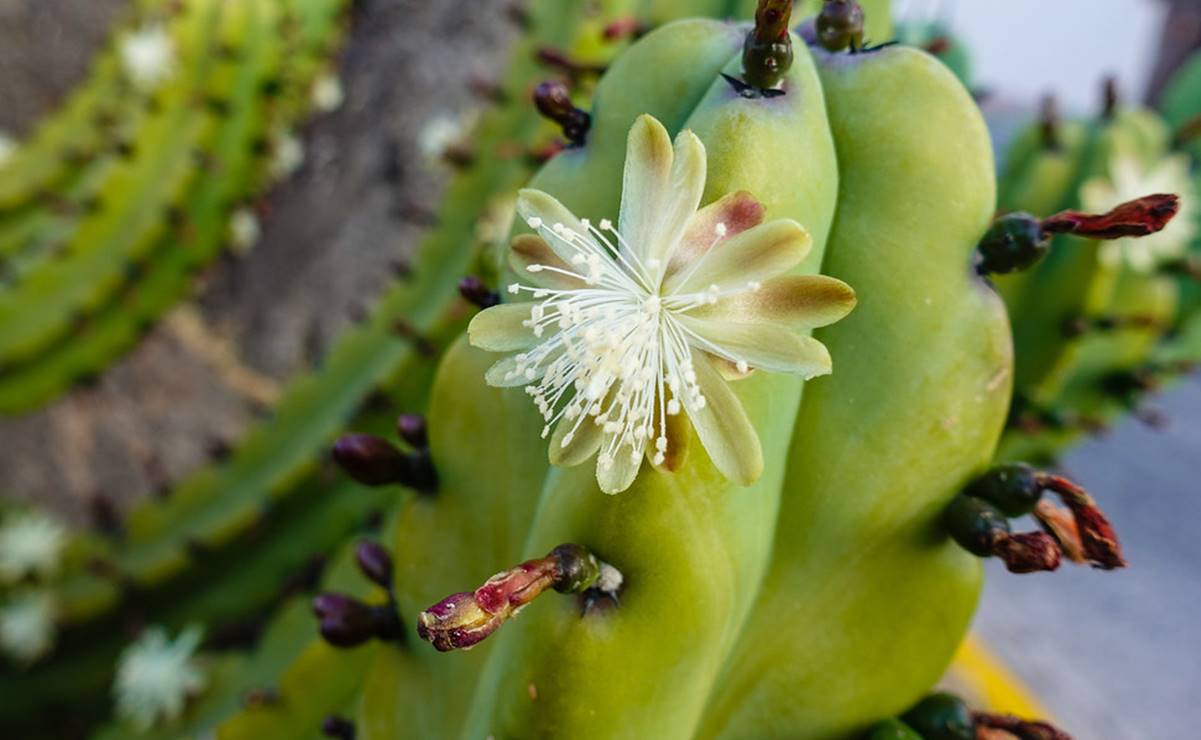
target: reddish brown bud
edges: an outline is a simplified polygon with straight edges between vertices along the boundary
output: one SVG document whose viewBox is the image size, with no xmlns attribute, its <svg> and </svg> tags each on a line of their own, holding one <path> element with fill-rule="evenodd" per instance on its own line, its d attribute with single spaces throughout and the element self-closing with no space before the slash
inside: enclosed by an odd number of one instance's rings
<svg viewBox="0 0 1201 740">
<path fill-rule="evenodd" d="M 1106 517 L 1086 491 L 1068 479 L 1047 473 L 1041 473 L 1040 482 L 1046 490 L 1056 493 L 1071 513 L 1075 524 L 1081 552 L 1085 560 L 1097 568 L 1108 570 L 1126 566 L 1116 534 Z"/>
<path fill-rule="evenodd" d="M 541 114 L 561 127 L 565 138 L 574 145 L 583 145 L 591 124 L 591 118 L 589 114 L 573 104 L 566 86 L 556 81 L 545 81 L 536 87 L 533 94 L 534 103 Z"/>
<path fill-rule="evenodd" d="M 614 41 L 626 38 L 638 38 L 646 33 L 647 28 L 633 15 L 627 15 L 611 22 L 603 28 L 603 38 L 609 41 Z"/>
<path fill-rule="evenodd" d="M 1002 559 L 1010 572 L 1021 574 L 1044 571 L 1054 571 L 1059 567 L 1061 560 L 1061 550 L 1055 539 L 1045 532 L 1038 531 L 1014 534 L 1001 539 L 994 545 L 993 554 Z"/>
<path fill-rule="evenodd" d="M 1022 719 L 1012 715 L 993 714 L 984 712 L 974 711 L 972 717 L 978 740 L 985 738 L 1017 738 L 1021 740 L 1072 740 L 1070 735 L 1044 721 Z"/>
<path fill-rule="evenodd" d="M 493 576 L 473 592 L 462 592 L 451 595 L 418 615 L 417 634 L 442 652 L 458 649 L 469 649 L 496 631 L 500 626 L 548 588 L 564 593 L 580 593 L 595 587 L 614 593 L 621 585 L 621 573 L 598 560 L 586 549 L 578 545 L 566 544 L 558 547 L 545 557 L 528 561 Z"/>
<path fill-rule="evenodd" d="M 1088 238 L 1107 240 L 1146 236 L 1162 230 L 1178 213 L 1180 207 L 1179 196 L 1172 194 L 1154 194 L 1121 204 L 1107 213 L 1100 215 L 1092 215 L 1074 211 L 1063 211 L 1041 221 L 1042 231 L 1051 234 L 1068 233 Z"/>
</svg>

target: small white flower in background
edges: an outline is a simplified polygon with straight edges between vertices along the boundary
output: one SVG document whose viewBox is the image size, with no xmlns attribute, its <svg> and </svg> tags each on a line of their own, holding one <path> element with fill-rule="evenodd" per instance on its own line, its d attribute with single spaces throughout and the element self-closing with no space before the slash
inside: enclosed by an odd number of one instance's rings
<svg viewBox="0 0 1201 740">
<path fill-rule="evenodd" d="M 515 237 L 509 253 L 511 268 L 530 282 L 508 285 L 509 295 L 526 295 L 532 300 L 499 305 L 477 314 L 468 328 L 470 343 L 490 351 L 512 353 L 487 371 L 487 383 L 503 387 L 524 386 L 545 419 L 551 463 L 572 466 L 596 457 L 599 488 L 614 494 L 632 485 L 644 457 L 660 470 L 673 472 L 683 463 L 691 424 L 716 467 L 728 478 L 747 486 L 759 477 L 764 462 L 757 433 L 727 381 L 745 377 L 754 369 L 811 377 L 831 372 L 831 360 L 825 347 L 804 332 L 842 319 L 855 305 L 854 291 L 842 281 L 823 276 L 786 274 L 808 254 L 811 239 L 803 227 L 789 219 L 763 223 L 764 208 L 748 193 L 731 193 L 698 211 L 706 180 L 707 159 L 703 143 L 687 130 L 674 143 L 658 120 L 643 115 L 629 132 L 619 224 L 580 220 L 551 195 L 533 189 L 520 192 L 516 209 L 536 233 Z"/>
<path fill-rule="evenodd" d="M 54 632 L 54 607 L 52 598 L 47 592 L 31 591 L 17 596 L 0 606 L 0 650 L 20 663 L 27 664 L 34 662 L 48 651 L 52 645 Z"/>
<path fill-rule="evenodd" d="M 311 99 L 313 105 L 319 112 L 330 112 L 339 108 L 344 102 L 344 90 L 339 78 L 334 73 L 328 73 L 319 77 L 312 86 Z"/>
<path fill-rule="evenodd" d="M 476 111 L 467 111 L 459 113 L 446 113 L 438 114 L 427 123 L 419 133 L 417 142 L 419 150 L 429 165 L 441 165 L 448 150 L 464 145 L 468 138 L 469 133 L 474 126 L 479 114 Z"/>
<path fill-rule="evenodd" d="M 182 713 L 187 699 L 203 689 L 205 682 L 204 675 L 193 659 L 193 655 L 201 640 L 202 634 L 200 628 L 193 626 L 184 630 L 174 642 L 170 641 L 165 630 L 160 627 L 147 628 L 138 640 L 127 647 L 119 658 L 114 690 L 118 714 L 143 732 L 161 721 L 170 721 Z"/>
<path fill-rule="evenodd" d="M 235 210 L 231 215 L 229 229 L 229 239 L 232 250 L 237 254 L 245 254 L 257 243 L 261 235 L 261 227 L 259 219 L 253 210 L 247 207 L 242 207 Z"/>
<path fill-rule="evenodd" d="M 29 576 L 44 577 L 51 575 L 57 570 L 67 538 L 67 531 L 61 524 L 43 513 L 31 510 L 11 513 L 0 522 L 0 583 L 15 583 Z"/>
<path fill-rule="evenodd" d="M 272 154 L 269 167 L 272 177 L 277 180 L 286 178 L 292 175 L 303 165 L 305 158 L 305 152 L 303 144 L 297 136 L 290 132 L 279 132 L 272 138 Z"/>
<path fill-rule="evenodd" d="M 151 25 L 127 34 L 120 40 L 119 51 L 121 61 L 125 72 L 135 86 L 144 91 L 153 90 L 174 74 L 176 64 L 174 43 L 167 29 L 161 25 Z"/>
<path fill-rule="evenodd" d="M 18 144 L 15 138 L 3 131 L 0 131 L 0 170 L 2 170 L 11 159 L 17 150 Z"/>
<path fill-rule="evenodd" d="M 1093 178 L 1082 186 L 1081 195 L 1082 204 L 1089 212 L 1104 213 L 1122 203 L 1152 194 L 1177 194 L 1180 198 L 1180 211 L 1161 231 L 1138 238 L 1126 238 L 1100 244 L 1100 259 L 1107 265 L 1116 266 L 1123 261 L 1134 271 L 1147 274 L 1166 262 L 1184 255 L 1196 233 L 1196 195 L 1189 173 L 1189 158 L 1183 154 L 1174 154 L 1161 159 L 1149 170 L 1133 155 L 1118 155 L 1110 164 L 1108 177 Z"/>
</svg>

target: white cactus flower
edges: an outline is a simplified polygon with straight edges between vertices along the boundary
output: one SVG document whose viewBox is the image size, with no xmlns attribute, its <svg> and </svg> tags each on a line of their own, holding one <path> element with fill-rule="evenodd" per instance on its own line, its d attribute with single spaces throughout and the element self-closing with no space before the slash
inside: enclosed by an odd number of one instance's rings
<svg viewBox="0 0 1201 740">
<path fill-rule="evenodd" d="M 173 75 L 176 68 L 176 57 L 174 43 L 167 29 L 161 23 L 144 27 L 123 36 L 119 43 L 119 54 L 124 71 L 137 88 L 143 91 L 152 91 Z"/>
<path fill-rule="evenodd" d="M 1104 213 L 1125 202 L 1153 194 L 1177 194 L 1180 198 L 1180 211 L 1162 230 L 1146 236 L 1120 239 L 1100 244 L 1100 257 L 1104 264 L 1116 267 L 1123 262 L 1136 272 L 1148 274 L 1163 264 L 1184 255 L 1196 233 L 1196 195 L 1189 174 L 1189 161 L 1186 154 L 1174 154 L 1164 158 L 1151 168 L 1144 167 L 1134 155 L 1119 155 L 1110 163 L 1108 177 L 1093 178 L 1082 186 L 1081 195 L 1082 204 L 1089 212 Z"/>
<path fill-rule="evenodd" d="M 44 578 L 51 575 L 58 569 L 67 538 L 67 531 L 59 522 L 40 512 L 30 510 L 11 513 L 0 524 L 0 583 L 15 583 L 29 576 Z"/>
<path fill-rule="evenodd" d="M 193 655 L 201 640 L 202 632 L 198 626 L 187 627 L 172 643 L 162 627 L 147 628 L 138 640 L 127 647 L 119 658 L 114 689 L 118 715 L 140 730 L 145 731 L 161 721 L 169 721 L 178 717 L 183 711 L 187 699 L 203 689 L 205 682 L 204 675 L 193 659 Z"/>
<path fill-rule="evenodd" d="M 273 179 L 280 180 L 292 176 L 303 164 L 306 156 L 303 143 L 296 135 L 290 132 L 283 131 L 276 134 L 272 140 L 272 154 L 269 169 Z"/>
<path fill-rule="evenodd" d="M 698 211 L 706 181 L 707 158 L 703 143 L 689 130 L 678 135 L 674 146 L 662 123 L 643 115 L 629 133 L 620 215 L 616 226 L 606 219 L 595 225 L 577 217 L 551 195 L 533 189 L 520 192 L 516 209 L 535 233 L 517 236 L 510 248 L 510 266 L 530 282 L 510 285 L 507 292 L 532 299 L 499 305 L 477 314 L 468 330 L 471 343 L 488 351 L 512 353 L 489 369 L 485 380 L 496 387 L 525 387 L 545 419 L 551 463 L 573 466 L 597 456 L 597 477 L 601 490 L 616 494 L 632 485 L 644 456 L 660 470 L 671 471 L 681 466 L 691 424 L 716 467 L 728 478 L 747 486 L 759 477 L 763 464 L 758 436 L 727 380 L 744 377 L 753 369 L 812 377 L 831 372 L 831 359 L 825 347 L 805 332 L 843 318 L 856 304 L 853 290 L 829 276 L 787 275 L 809 252 L 811 240 L 804 227 L 789 219 L 763 223 L 764 208 L 748 193 L 732 193 Z"/>
<path fill-rule="evenodd" d="M 343 86 L 337 75 L 332 73 L 328 73 L 321 76 L 314 82 L 311 93 L 311 101 L 315 109 L 321 112 L 331 112 L 339 108 L 343 104 L 345 97 Z"/>
<path fill-rule="evenodd" d="M 235 210 L 231 215 L 229 227 L 229 240 L 232 250 L 237 254 L 244 254 L 256 245 L 261 236 L 261 224 L 256 214 L 251 208 L 242 207 Z"/>
<path fill-rule="evenodd" d="M 54 604 L 50 595 L 42 591 L 31 591 L 16 597 L 0 606 L 0 650 L 22 664 L 32 663 L 48 652 L 53 643 L 54 629 Z"/>
</svg>

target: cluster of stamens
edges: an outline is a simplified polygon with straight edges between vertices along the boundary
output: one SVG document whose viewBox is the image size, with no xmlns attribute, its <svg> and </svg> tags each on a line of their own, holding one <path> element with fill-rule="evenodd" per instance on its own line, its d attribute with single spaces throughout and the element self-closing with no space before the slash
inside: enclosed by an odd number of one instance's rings
<svg viewBox="0 0 1201 740">
<path fill-rule="evenodd" d="M 511 294 L 529 293 L 535 301 L 525 325 L 539 339 L 551 331 L 545 342 L 515 356 L 505 381 L 527 379 L 526 388 L 545 420 L 544 439 L 558 421 L 573 425 L 561 438 L 561 447 L 568 446 L 588 420 L 602 427 L 608 438 L 599 455 L 599 465 L 607 467 L 627 447 L 633 463 L 638 462 L 648 441 L 654 438 L 654 464 L 662 464 L 668 450 L 667 417 L 706 407 L 693 362 L 691 345 L 731 361 L 743 374 L 749 370 L 746 361 L 709 342 L 684 325 L 677 317 L 695 308 L 716 303 L 723 296 L 759 287 L 754 282 L 728 292 L 713 284 L 701 292 L 661 294 L 663 272 L 657 259 L 642 261 L 608 219 L 600 220 L 599 228 L 582 219 L 583 234 L 561 223 L 547 224 L 535 216 L 527 224 L 546 239 L 571 248 L 570 268 L 538 264 L 527 265 L 528 272 L 555 272 L 582 282 L 579 289 L 554 289 L 513 283 L 508 289 Z M 725 224 L 716 225 L 712 247 L 727 234 Z M 695 272 L 703 256 L 690 267 Z"/>
</svg>

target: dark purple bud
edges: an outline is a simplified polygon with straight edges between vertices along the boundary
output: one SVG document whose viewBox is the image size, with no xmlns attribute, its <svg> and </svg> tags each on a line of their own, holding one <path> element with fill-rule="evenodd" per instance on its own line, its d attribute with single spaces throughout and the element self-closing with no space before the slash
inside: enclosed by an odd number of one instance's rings
<svg viewBox="0 0 1201 740">
<path fill-rule="evenodd" d="M 500 303 L 500 295 L 486 286 L 478 277 L 468 276 L 462 279 L 459 284 L 459 292 L 464 299 L 482 309 L 487 309 Z"/>
<path fill-rule="evenodd" d="M 349 434 L 337 440 L 332 449 L 333 459 L 347 474 L 357 481 L 369 486 L 378 486 L 406 482 L 412 465 L 406 455 L 389 442 L 377 436 L 365 434 Z"/>
<path fill-rule="evenodd" d="M 354 647 L 371 639 L 398 640 L 403 639 L 403 629 L 393 603 L 376 606 L 370 606 L 344 594 L 329 592 L 317 595 L 312 602 L 314 614 L 318 617 L 320 634 L 329 643 L 337 647 Z"/>
<path fill-rule="evenodd" d="M 399 437 L 414 448 L 428 448 L 427 424 L 425 417 L 419 414 L 401 414 L 396 421 L 396 429 Z"/>
<path fill-rule="evenodd" d="M 393 570 L 392 559 L 386 550 L 378 543 L 370 540 L 363 540 L 357 545 L 355 553 L 356 561 L 360 570 L 369 580 L 386 589 L 391 589 Z"/>
<path fill-rule="evenodd" d="M 534 103 L 541 114 L 561 127 L 565 138 L 574 145 L 583 145 L 591 125 L 591 115 L 577 107 L 572 103 L 569 91 L 565 85 L 556 81 L 544 81 L 536 87 L 533 94 Z"/>
<path fill-rule="evenodd" d="M 354 724 L 349 720 L 343 717 L 336 715 L 328 715 L 322 722 L 322 732 L 325 736 L 339 740 L 354 740 L 356 736 L 356 730 Z"/>
</svg>

